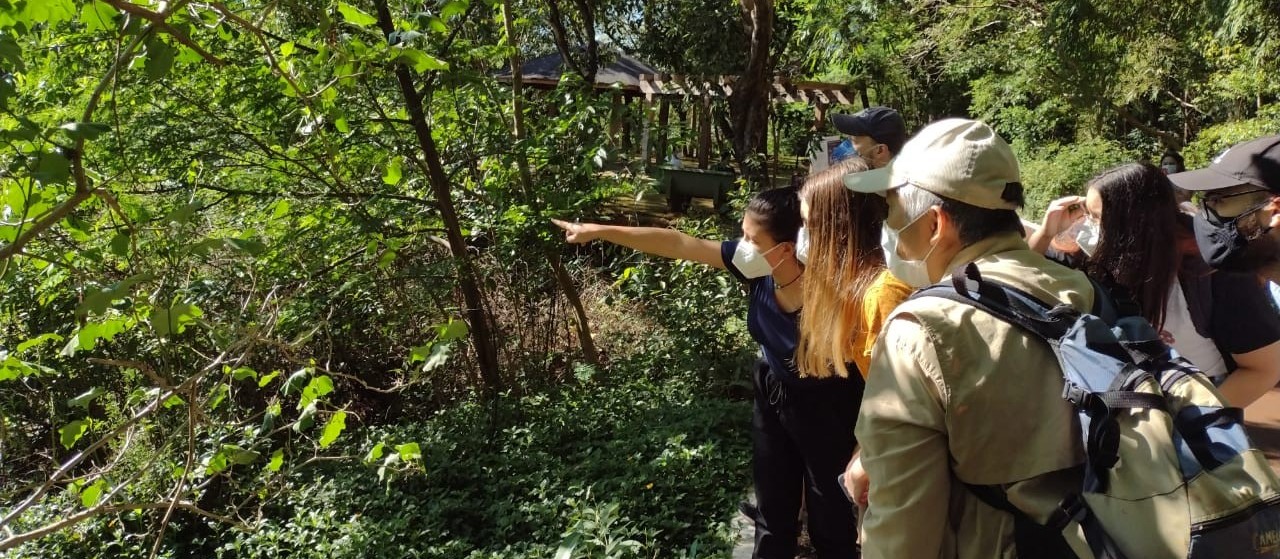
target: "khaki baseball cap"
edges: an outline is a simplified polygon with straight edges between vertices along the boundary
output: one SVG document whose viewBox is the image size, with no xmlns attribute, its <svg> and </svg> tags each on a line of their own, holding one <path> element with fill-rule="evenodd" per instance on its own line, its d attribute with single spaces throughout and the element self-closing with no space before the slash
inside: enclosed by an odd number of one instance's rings
<svg viewBox="0 0 1280 559">
<path fill-rule="evenodd" d="M 1017 202 L 1006 199 L 1006 192 L 1011 188 L 1021 189 L 1019 166 L 1011 147 L 987 125 L 980 121 L 956 118 L 943 120 L 928 125 L 907 142 L 898 156 L 885 168 L 845 175 L 845 186 L 856 192 L 882 194 L 890 190 L 911 184 L 942 197 L 983 208 L 1017 210 L 1020 206 Z"/>
</svg>

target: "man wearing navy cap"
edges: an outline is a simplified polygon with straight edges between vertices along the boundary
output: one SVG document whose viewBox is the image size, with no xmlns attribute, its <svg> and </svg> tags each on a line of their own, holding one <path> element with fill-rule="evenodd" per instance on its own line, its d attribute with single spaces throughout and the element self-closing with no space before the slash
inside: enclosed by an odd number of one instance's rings
<svg viewBox="0 0 1280 559">
<path fill-rule="evenodd" d="M 1280 282 L 1280 134 L 1237 144 L 1221 154 L 1207 168 L 1169 175 L 1170 182 L 1182 189 L 1201 192 L 1201 212 L 1195 217 L 1195 233 L 1202 256 L 1213 267 L 1225 270 L 1256 273 L 1274 282 Z"/>
<path fill-rule="evenodd" d="M 871 107 L 854 114 L 837 114 L 832 116 L 832 122 L 838 131 L 851 137 L 851 141 L 859 156 L 866 160 L 873 170 L 887 165 L 901 150 L 907 139 L 905 123 L 897 111 L 886 107 Z"/>
</svg>

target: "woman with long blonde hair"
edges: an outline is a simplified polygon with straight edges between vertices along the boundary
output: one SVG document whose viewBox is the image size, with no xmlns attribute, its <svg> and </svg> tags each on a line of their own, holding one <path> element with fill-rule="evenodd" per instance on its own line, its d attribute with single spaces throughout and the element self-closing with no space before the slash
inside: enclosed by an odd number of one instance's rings
<svg viewBox="0 0 1280 559">
<path fill-rule="evenodd" d="M 843 179 L 846 175 L 869 170 L 865 161 L 855 157 L 809 178 L 800 192 L 802 218 L 808 243 L 803 251 L 807 265 L 803 309 L 799 318 L 799 335 L 796 353 L 797 368 L 802 376 L 820 378 L 849 378 L 851 365 L 861 377 L 855 377 L 860 388 L 868 372 L 873 345 L 890 313 L 915 290 L 887 271 L 882 246 L 883 225 L 888 213 L 887 201 L 880 196 L 852 192 L 845 187 Z M 855 453 L 857 445 L 853 432 L 861 402 L 860 389 L 855 396 L 843 402 L 822 437 L 833 442 L 829 465 L 835 469 L 822 475 L 838 475 L 843 472 L 843 491 L 856 503 L 865 508 L 867 480 Z"/>
<path fill-rule="evenodd" d="M 797 366 L 802 375 L 819 378 L 834 376 L 849 377 L 851 363 L 864 379 L 867 375 L 872 347 L 887 314 L 914 291 L 887 271 L 881 245 L 882 225 L 887 215 L 887 203 L 882 196 L 853 193 L 845 187 L 842 180 L 845 175 L 869 170 L 864 160 L 854 157 L 809 178 L 800 192 L 802 217 L 808 238 L 804 308 L 811 311 L 801 313 Z"/>
</svg>

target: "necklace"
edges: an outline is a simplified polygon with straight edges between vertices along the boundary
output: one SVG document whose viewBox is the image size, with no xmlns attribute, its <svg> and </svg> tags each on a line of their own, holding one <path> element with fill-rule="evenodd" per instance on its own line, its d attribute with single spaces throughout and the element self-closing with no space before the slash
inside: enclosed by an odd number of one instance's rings
<svg viewBox="0 0 1280 559">
<path fill-rule="evenodd" d="M 797 274 L 797 276 L 785 284 L 779 285 L 775 283 L 774 287 L 776 291 L 780 291 L 793 284 L 800 279 L 803 275 L 803 270 Z"/>
</svg>

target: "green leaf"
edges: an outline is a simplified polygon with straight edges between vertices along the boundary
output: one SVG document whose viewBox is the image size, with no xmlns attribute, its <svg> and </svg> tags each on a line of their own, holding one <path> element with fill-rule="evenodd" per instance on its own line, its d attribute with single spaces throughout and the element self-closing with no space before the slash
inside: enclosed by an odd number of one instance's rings
<svg viewBox="0 0 1280 559">
<path fill-rule="evenodd" d="M 32 178 L 44 184 L 51 184 L 64 183 L 70 176 L 70 162 L 63 154 L 56 152 L 43 152 L 36 156 L 35 167 L 31 174 Z"/>
<path fill-rule="evenodd" d="M 385 448 L 385 443 L 379 442 L 367 452 L 363 460 L 367 463 L 372 463 L 382 458 Z"/>
<path fill-rule="evenodd" d="M 298 405 L 299 409 L 313 405 L 316 400 L 332 392 L 334 387 L 332 380 L 326 375 L 321 375 L 311 380 L 303 390 L 301 398 Z"/>
<path fill-rule="evenodd" d="M 84 507 L 88 508 L 92 507 L 98 503 L 105 492 L 107 485 L 104 480 L 100 479 L 91 485 L 83 489 L 80 494 L 81 501 Z"/>
<path fill-rule="evenodd" d="M 259 452 L 252 450 L 243 448 L 237 445 L 228 444 L 224 444 L 220 452 L 225 453 L 229 462 L 236 465 L 247 465 L 255 462 L 262 456 Z"/>
<path fill-rule="evenodd" d="M 239 367 L 231 372 L 233 380 L 238 381 L 248 379 L 252 379 L 256 380 L 258 377 L 257 372 L 250 368 L 246 367 Z"/>
<path fill-rule="evenodd" d="M 169 212 L 164 219 L 165 223 L 175 224 L 184 224 L 190 221 L 197 211 L 204 207 L 203 203 L 197 200 L 186 204 Z"/>
<path fill-rule="evenodd" d="M 82 122 L 72 122 L 61 125 L 60 129 L 64 131 L 74 139 L 94 140 L 102 134 L 111 130 L 106 124 Z"/>
<path fill-rule="evenodd" d="M 350 127 L 347 119 L 344 115 L 343 117 L 339 117 L 334 120 L 334 125 L 337 130 L 341 133 L 345 134 L 350 133 Z"/>
<path fill-rule="evenodd" d="M 109 248 L 111 253 L 117 256 L 124 258 L 128 256 L 131 245 L 131 236 L 128 231 L 122 231 L 114 235 L 109 244 Z"/>
<path fill-rule="evenodd" d="M 75 420 L 58 429 L 61 444 L 67 449 L 72 448 L 75 444 L 86 432 L 89 426 L 89 422 L 85 420 Z"/>
<path fill-rule="evenodd" d="M 439 327 L 438 341 L 451 341 L 463 338 L 468 334 L 469 330 L 465 321 L 450 319 L 448 323 Z"/>
<path fill-rule="evenodd" d="M 18 344 L 15 349 L 15 353 L 22 353 L 29 349 L 40 346 L 48 342 L 53 342 L 55 343 L 63 340 L 62 336 L 52 333 L 46 333 Z"/>
<path fill-rule="evenodd" d="M 407 462 L 416 460 L 420 460 L 422 456 L 419 444 L 415 442 L 403 444 L 396 446 L 397 453 L 402 460 Z"/>
<path fill-rule="evenodd" d="M 344 2 L 338 2 L 338 9 L 345 21 L 354 25 L 362 27 L 366 27 L 377 23 L 377 19 L 370 15 L 351 5 Z"/>
<path fill-rule="evenodd" d="M 256 256 L 261 254 L 266 251 L 266 245 L 258 240 L 251 239 L 227 238 L 223 240 L 228 247 L 252 256 Z"/>
<path fill-rule="evenodd" d="M 272 219 L 280 219 L 287 216 L 290 213 L 291 205 L 287 199 L 283 199 L 276 202 L 273 206 L 273 210 Z"/>
<path fill-rule="evenodd" d="M 152 80 L 160 80 L 168 74 L 172 67 L 177 53 L 176 49 L 158 36 L 154 36 L 146 42 L 146 58 L 144 68 L 148 78 Z"/>
<path fill-rule="evenodd" d="M 427 360 L 432 352 L 433 344 L 428 343 L 420 346 L 411 347 L 411 350 L 409 362 L 414 363 Z"/>
<path fill-rule="evenodd" d="M 170 335 L 183 333 L 188 325 L 194 322 L 203 315 L 202 310 L 194 304 L 178 303 L 167 309 L 161 308 L 153 309 L 150 318 L 150 324 L 154 334 L 162 338 Z"/>
<path fill-rule="evenodd" d="M 266 469 L 271 472 L 277 472 L 281 469 L 283 462 L 283 453 L 282 449 L 276 449 L 272 454 L 268 464 L 267 463 Z"/>
<path fill-rule="evenodd" d="M 334 413 L 326 423 L 323 429 L 321 437 L 319 441 L 321 448 L 328 448 L 338 437 L 345 428 L 345 424 L 346 412 L 341 410 Z"/>
<path fill-rule="evenodd" d="M 281 371 L 277 370 L 262 376 L 259 378 L 258 383 L 259 388 L 263 388 L 273 380 L 281 374 Z"/>
<path fill-rule="evenodd" d="M 447 19 L 454 16 L 464 14 L 469 6 L 470 2 L 466 0 L 450 0 L 441 8 L 440 17 L 444 19 Z"/>
<path fill-rule="evenodd" d="M 71 0 L 28 0 L 26 7 L 27 16 L 34 22 L 39 22 L 47 24 L 49 28 L 53 28 L 59 23 L 71 20 L 75 15 L 75 3 Z"/>
<path fill-rule="evenodd" d="M 25 71 L 25 66 L 22 59 L 22 50 L 16 39 L 12 34 L 6 33 L 0 33 L 0 60 L 7 62 L 11 69 L 20 72 Z"/>
<path fill-rule="evenodd" d="M 264 415 L 263 421 L 260 427 L 260 433 L 265 433 L 269 432 L 275 428 L 275 423 L 282 411 L 281 407 L 278 401 L 273 401 L 267 408 Z"/>
<path fill-rule="evenodd" d="M 314 402 L 304 408 L 298 419 L 294 424 L 293 428 L 296 432 L 300 433 L 311 428 L 314 424 L 314 418 L 317 412 L 317 409 Z"/>
<path fill-rule="evenodd" d="M 581 535 L 575 532 L 571 534 L 561 543 L 553 559 L 572 559 L 574 552 L 581 542 Z"/>
<path fill-rule="evenodd" d="M 98 341 L 103 339 L 110 341 L 118 334 L 133 327 L 130 320 L 125 318 L 104 320 L 100 323 L 87 322 L 77 331 L 75 336 L 64 347 L 61 354 L 69 357 L 74 355 L 77 350 L 92 351 L 96 346 Z"/>
<path fill-rule="evenodd" d="M 207 402 L 206 407 L 210 410 L 216 410 L 229 394 L 230 388 L 228 384 L 220 383 L 215 388 L 213 397 Z"/>
<path fill-rule="evenodd" d="M 395 58 L 395 62 L 407 64 L 419 73 L 436 70 L 446 70 L 450 67 L 448 63 L 436 57 L 430 55 L 418 49 L 406 48 L 400 50 L 400 54 Z"/>
<path fill-rule="evenodd" d="M 96 0 L 85 5 L 82 10 L 79 18 L 80 22 L 84 24 L 87 32 L 92 33 L 100 30 L 113 29 L 116 27 L 115 19 L 117 12 L 112 6 L 100 1 Z"/>
<path fill-rule="evenodd" d="M 419 28 L 423 28 L 435 33 L 443 35 L 448 33 L 448 28 L 442 18 L 425 13 L 419 13 L 416 17 Z"/>
<path fill-rule="evenodd" d="M 292 55 L 295 50 L 296 46 L 294 42 L 290 41 L 291 42 L 286 42 L 280 45 L 279 49 L 281 56 L 286 58 Z"/>
<path fill-rule="evenodd" d="M 402 159 L 399 157 L 393 157 L 390 160 L 382 177 L 383 182 L 388 185 L 394 186 L 400 183 L 402 176 Z"/>
<path fill-rule="evenodd" d="M 90 314 L 103 314 L 114 301 L 125 298 L 131 294 L 133 286 L 139 283 L 148 281 L 154 277 L 153 273 L 146 272 L 132 276 L 112 286 L 104 288 L 87 290 L 81 302 L 76 309 L 76 317 L 82 318 Z"/>
<path fill-rule="evenodd" d="M 73 407 L 87 408 L 93 399 L 105 393 L 105 390 L 100 387 L 93 387 L 92 389 L 78 396 L 67 401 L 68 406 Z"/>
<path fill-rule="evenodd" d="M 301 390 L 311 373 L 310 368 L 302 368 L 290 375 L 281 388 L 282 393 L 287 395 Z"/>
<path fill-rule="evenodd" d="M 204 465 L 206 474 L 209 475 L 215 475 L 224 471 L 229 467 L 228 455 L 220 449 L 207 459 Z"/>
<path fill-rule="evenodd" d="M 163 408 L 168 409 L 185 404 L 185 402 L 179 395 L 173 394 L 162 403 Z"/>
</svg>

